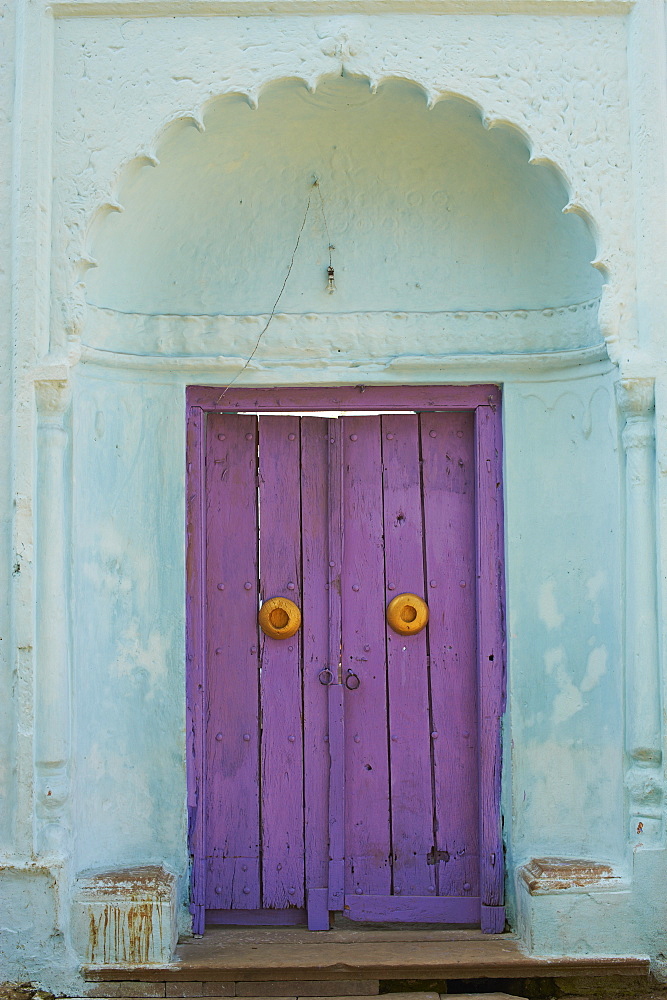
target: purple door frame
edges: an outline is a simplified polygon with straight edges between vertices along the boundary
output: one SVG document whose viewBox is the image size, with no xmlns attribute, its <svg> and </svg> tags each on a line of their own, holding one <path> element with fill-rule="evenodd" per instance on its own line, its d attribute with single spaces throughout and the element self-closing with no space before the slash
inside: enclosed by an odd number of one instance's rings
<svg viewBox="0 0 667 1000">
<path fill-rule="evenodd" d="M 205 612 L 206 607 L 205 542 L 205 476 L 206 418 L 207 413 L 251 413 L 297 411 L 474 411 L 475 421 L 477 521 L 477 637 L 479 712 L 480 876 L 481 928 L 489 934 L 504 930 L 504 871 L 500 808 L 501 723 L 505 694 L 505 663 L 501 398 L 499 387 L 491 385 L 453 386 L 364 386 L 329 388 L 233 388 L 225 392 L 218 387 L 188 386 L 186 397 L 187 425 L 187 580 L 186 584 L 187 662 L 187 762 L 189 845 L 192 858 L 191 908 L 194 933 L 203 934 L 205 918 L 206 862 L 205 854 L 206 774 L 205 755 L 206 685 Z"/>
</svg>

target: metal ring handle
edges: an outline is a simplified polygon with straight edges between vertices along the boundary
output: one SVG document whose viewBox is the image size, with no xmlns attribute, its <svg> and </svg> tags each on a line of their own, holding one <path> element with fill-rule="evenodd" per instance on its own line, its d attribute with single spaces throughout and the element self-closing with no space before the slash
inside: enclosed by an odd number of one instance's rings
<svg viewBox="0 0 667 1000">
<path fill-rule="evenodd" d="M 352 669 L 348 668 L 344 683 L 345 683 L 345 687 L 349 690 L 355 690 L 359 688 L 361 682 L 359 677 Z"/>
<path fill-rule="evenodd" d="M 268 636 L 275 639 L 284 639 L 293 636 L 301 625 L 301 612 L 297 605 L 289 599 L 282 597 L 273 597 L 263 603 L 258 615 L 258 623 L 263 632 Z"/>
<path fill-rule="evenodd" d="M 333 683 L 334 677 L 332 670 L 328 668 L 323 668 L 318 674 L 318 678 L 320 683 L 325 686 L 329 685 Z"/>
<path fill-rule="evenodd" d="M 386 613 L 386 620 L 391 629 L 400 635 L 409 635 L 418 633 L 425 627 L 429 619 L 429 610 L 425 601 L 417 595 L 410 593 L 405 593 L 397 596 L 389 603 Z"/>
</svg>

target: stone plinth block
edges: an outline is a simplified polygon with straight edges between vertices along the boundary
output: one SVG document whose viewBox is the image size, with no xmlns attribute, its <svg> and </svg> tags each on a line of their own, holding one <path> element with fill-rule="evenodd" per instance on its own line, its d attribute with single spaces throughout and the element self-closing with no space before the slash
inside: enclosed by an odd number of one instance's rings
<svg viewBox="0 0 667 1000">
<path fill-rule="evenodd" d="M 175 877 L 160 866 L 147 866 L 79 876 L 73 896 L 72 929 L 73 943 L 86 965 L 162 965 L 170 961 L 177 941 Z"/>
</svg>

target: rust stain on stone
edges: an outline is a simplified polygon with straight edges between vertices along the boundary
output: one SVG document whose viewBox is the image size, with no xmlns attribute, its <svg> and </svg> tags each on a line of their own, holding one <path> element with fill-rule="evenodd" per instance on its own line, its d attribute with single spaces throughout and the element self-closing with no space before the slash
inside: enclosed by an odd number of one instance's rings
<svg viewBox="0 0 667 1000">
<path fill-rule="evenodd" d="M 136 964 L 147 963 L 149 956 L 149 950 L 153 929 L 153 903 L 141 903 L 129 908 L 127 915 L 129 938 L 129 961 Z"/>
<path fill-rule="evenodd" d="M 90 876 L 81 882 L 78 900 L 89 907 L 88 928 L 89 961 L 94 964 L 124 963 L 133 964 L 146 964 L 150 962 L 156 936 L 161 941 L 163 934 L 162 918 L 163 910 L 162 903 L 170 900 L 173 886 L 173 878 L 158 865 L 107 872 Z"/>
<path fill-rule="evenodd" d="M 96 897 L 102 895 L 117 895 L 121 892 L 131 898 L 169 899 L 171 891 L 170 878 L 161 866 L 154 865 L 131 868 L 98 873 L 81 880 L 81 891 L 94 893 Z"/>
<path fill-rule="evenodd" d="M 131 964 L 146 964 L 149 960 L 154 929 L 154 904 L 150 901 L 136 902 L 129 906 L 115 905 L 110 902 L 103 905 L 102 910 L 90 914 L 89 931 L 89 946 L 90 962 L 104 964 L 121 961 Z"/>
</svg>

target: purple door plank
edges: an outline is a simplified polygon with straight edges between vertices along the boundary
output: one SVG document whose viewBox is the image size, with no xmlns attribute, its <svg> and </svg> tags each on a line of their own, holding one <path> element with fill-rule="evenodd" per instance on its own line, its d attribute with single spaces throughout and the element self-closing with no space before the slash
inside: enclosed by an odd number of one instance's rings
<svg viewBox="0 0 667 1000">
<path fill-rule="evenodd" d="M 427 630 L 412 636 L 399 635 L 386 626 L 389 733 L 391 820 L 393 867 L 393 893 L 402 897 L 435 895 L 435 869 L 427 860 L 434 843 L 427 645 Z M 382 417 L 382 438 L 386 603 L 402 592 L 412 592 L 428 600 L 424 580 L 424 571 L 419 428 L 417 414 L 389 414 Z"/>
<path fill-rule="evenodd" d="M 257 794 L 259 737 L 258 717 L 257 592 L 257 531 L 256 508 L 257 417 L 212 415 L 208 416 L 206 484 L 207 488 L 206 572 L 207 658 L 207 788 L 206 793 L 208 866 L 206 904 L 208 908 L 246 908 L 259 906 L 259 815 Z"/>
<path fill-rule="evenodd" d="M 205 417 L 200 409 L 194 407 L 190 410 L 187 428 L 187 506 L 187 564 L 186 571 L 188 586 L 186 602 L 187 640 L 186 644 L 187 672 L 186 677 L 187 789 L 189 847 L 193 860 L 191 895 L 191 911 L 193 915 L 193 934 L 203 934 L 205 918 L 205 835 L 204 810 L 206 779 L 205 754 L 205 731 L 201 721 L 204 716 L 205 686 L 205 456 Z"/>
<path fill-rule="evenodd" d="M 264 908 L 303 907 L 305 901 L 304 884 L 304 833 L 301 630 L 289 639 L 274 639 L 261 634 L 260 694 L 262 725 L 261 756 L 262 901 Z M 298 417 L 266 416 L 259 420 L 260 587 L 262 601 L 274 596 L 285 596 L 301 606 L 300 432 Z"/>
<path fill-rule="evenodd" d="M 380 418 L 371 416 L 342 418 L 344 489 L 343 511 L 345 532 L 341 581 L 342 607 L 342 670 L 346 679 L 350 670 L 359 677 L 360 685 L 356 690 L 345 690 L 346 798 L 346 897 L 363 893 L 387 895 L 391 890 L 388 752 L 386 734 L 386 668 L 382 505 L 381 484 Z M 378 716 L 383 717 L 383 724 L 378 726 Z"/>
<path fill-rule="evenodd" d="M 329 772 L 327 688 L 319 681 L 320 672 L 328 667 L 329 649 L 328 532 L 328 420 L 313 417 L 301 419 L 302 585 L 303 600 L 302 613 L 304 744 L 305 858 L 307 904 L 310 929 L 327 929 L 329 925 L 329 910 L 327 896 L 328 872 L 328 810 L 327 795 Z"/>
<path fill-rule="evenodd" d="M 503 590 L 502 540 L 501 447 L 499 418 L 494 406 L 477 408 L 476 415 L 478 516 L 477 521 L 477 583 L 479 684 L 480 804 L 480 893 L 482 900 L 482 930 L 492 934 L 504 928 L 503 894 L 504 878 L 500 815 L 500 784 L 501 762 L 500 722 L 504 704 L 504 629 L 501 614 Z"/>
<path fill-rule="evenodd" d="M 328 885 L 328 905 L 330 910 L 342 910 L 344 906 L 345 876 L 345 821 L 346 815 L 345 782 L 346 751 L 345 740 L 344 697 L 345 688 L 339 681 L 328 686 L 328 708 L 330 763 L 329 802 L 329 847 L 330 855 Z"/>
<path fill-rule="evenodd" d="M 355 410 L 390 411 L 400 410 L 417 411 L 433 409 L 468 410 L 480 405 L 496 405 L 500 403 L 499 386 L 480 384 L 474 385 L 406 386 L 363 386 L 295 388 L 291 387 L 258 389 L 233 386 L 222 397 L 220 387 L 190 386 L 187 390 L 187 406 L 198 406 L 206 410 L 234 412 L 291 411 Z"/>
<path fill-rule="evenodd" d="M 432 713 L 435 784 L 436 847 L 438 894 L 444 896 L 479 897 L 477 706 L 475 516 L 475 477 L 473 413 L 422 413 L 421 422 L 427 574 L 429 582 L 429 634 Z"/>
<path fill-rule="evenodd" d="M 470 924 L 478 924 L 480 920 L 480 898 L 470 898 L 423 896 L 404 898 L 400 896 L 351 896 L 347 901 L 346 914 L 350 919 L 362 921 L 405 922 L 428 922 Z"/>
<path fill-rule="evenodd" d="M 328 596 L 329 618 L 328 647 L 328 668 L 330 672 L 328 690 L 328 724 L 330 763 L 329 784 L 329 847 L 328 906 L 330 910 L 341 910 L 344 905 L 345 871 L 345 749 L 344 690 L 342 683 L 341 646 L 342 613 L 341 602 L 341 578 L 343 549 L 342 508 L 343 482 L 342 421 L 333 419 L 328 421 Z"/>
<path fill-rule="evenodd" d="M 213 910 L 207 911 L 206 918 L 208 924 L 217 925 L 261 926 L 280 926 L 299 925 L 305 923 L 305 913 L 303 909 L 292 908 L 279 910 L 271 909 L 236 910 Z"/>
</svg>

